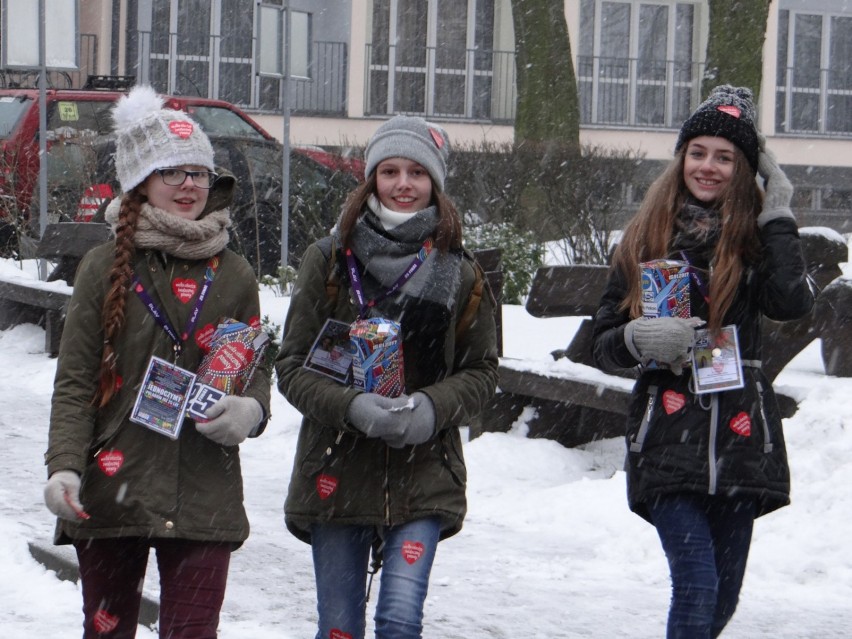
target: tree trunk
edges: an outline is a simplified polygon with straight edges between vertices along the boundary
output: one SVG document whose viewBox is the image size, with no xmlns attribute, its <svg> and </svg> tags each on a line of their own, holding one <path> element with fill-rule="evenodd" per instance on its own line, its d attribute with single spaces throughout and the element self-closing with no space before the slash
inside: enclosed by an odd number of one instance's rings
<svg viewBox="0 0 852 639">
<path fill-rule="evenodd" d="M 563 0 L 511 0 L 516 47 L 517 109 L 515 121 L 515 140 L 517 145 L 527 141 L 535 142 L 566 143 L 579 146 L 579 100 L 564 9 Z"/>
<path fill-rule="evenodd" d="M 759 95 L 762 77 L 762 56 L 755 53 L 763 50 L 770 0 L 714 0 L 709 3 L 709 33 L 707 51 L 707 62 L 702 84 L 702 95 L 704 99 L 716 85 L 726 84 L 751 88 L 757 101 Z"/>
</svg>

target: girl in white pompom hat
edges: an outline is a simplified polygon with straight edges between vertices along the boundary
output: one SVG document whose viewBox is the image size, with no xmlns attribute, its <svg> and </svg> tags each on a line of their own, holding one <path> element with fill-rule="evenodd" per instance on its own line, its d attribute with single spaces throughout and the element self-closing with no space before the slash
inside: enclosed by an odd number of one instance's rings
<svg viewBox="0 0 852 639">
<path fill-rule="evenodd" d="M 160 638 L 215 639 L 231 554 L 249 536 L 249 526 L 244 508 L 238 443 L 263 431 L 269 412 L 270 375 L 260 366 L 241 396 L 228 394 L 200 412 L 207 418 L 194 421 L 185 414 L 191 388 L 191 377 L 210 348 L 212 334 L 223 317 L 259 328 L 260 310 L 257 285 L 250 264 L 228 249 L 230 212 L 211 203 L 229 202 L 234 179 L 214 173 L 214 152 L 206 135 L 186 113 L 165 108 L 151 87 L 136 87 L 113 108 L 116 139 L 115 165 L 124 195 L 109 204 L 106 215 L 116 239 L 91 251 L 84 257 L 77 273 L 60 346 L 50 424 L 45 502 L 58 519 L 55 542 L 73 544 L 78 556 L 83 591 L 84 639 L 135 637 L 143 582 L 150 549 L 155 549 L 160 576 Z"/>
</svg>

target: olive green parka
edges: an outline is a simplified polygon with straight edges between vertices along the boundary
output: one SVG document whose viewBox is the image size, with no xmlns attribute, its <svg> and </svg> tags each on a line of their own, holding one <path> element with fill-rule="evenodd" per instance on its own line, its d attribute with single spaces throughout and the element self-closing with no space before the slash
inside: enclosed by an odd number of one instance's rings
<svg viewBox="0 0 852 639">
<path fill-rule="evenodd" d="M 120 389 L 102 410 L 91 405 L 98 378 L 104 334 L 100 314 L 109 285 L 108 277 L 113 261 L 114 246 L 110 243 L 90 250 L 79 267 L 61 341 L 51 410 L 49 444 L 45 459 L 49 475 L 60 470 L 73 470 L 82 476 L 80 500 L 91 519 L 74 522 L 59 519 L 55 542 L 66 543 L 73 539 L 123 537 L 170 538 L 241 543 L 249 536 L 249 523 L 244 509 L 239 447 L 219 445 L 197 432 L 193 421 L 187 417 L 176 441 L 128 419 L 152 354 L 193 372 L 197 370 L 204 353 L 201 346 L 223 318 L 230 317 L 251 325 L 259 326 L 260 310 L 256 280 L 248 262 L 228 249 L 219 253 L 219 265 L 193 332 L 175 360 L 173 343 L 135 293 L 127 292 L 126 322 L 115 344 Z M 175 329 L 182 332 L 202 284 L 209 261 L 181 259 L 152 250 L 138 250 L 132 269 Z M 269 415 L 270 378 L 260 366 L 244 394 L 259 400 L 265 415 Z"/>
<path fill-rule="evenodd" d="M 461 258 L 461 281 L 453 309 L 453 319 L 445 337 L 444 356 L 448 373 L 434 383 L 418 388 L 407 387 L 406 392 L 420 391 L 428 395 L 436 411 L 436 434 L 424 444 L 391 449 L 382 439 L 367 438 L 344 418 L 350 402 L 359 391 L 302 367 L 309 350 L 328 317 L 351 323 L 358 315 L 348 286 L 341 284 L 332 300 L 326 290 L 330 261 L 317 242 L 305 252 L 293 292 L 276 367 L 279 389 L 303 417 L 285 510 L 286 526 L 298 538 L 310 544 L 310 525 L 329 522 L 370 526 L 392 526 L 427 517 L 440 518 L 442 539 L 460 531 L 466 511 L 466 472 L 459 429 L 477 416 L 496 389 L 498 364 L 493 298 L 484 294 L 471 324 L 456 340 L 453 328 L 466 307 L 476 276 L 470 260 Z"/>
</svg>

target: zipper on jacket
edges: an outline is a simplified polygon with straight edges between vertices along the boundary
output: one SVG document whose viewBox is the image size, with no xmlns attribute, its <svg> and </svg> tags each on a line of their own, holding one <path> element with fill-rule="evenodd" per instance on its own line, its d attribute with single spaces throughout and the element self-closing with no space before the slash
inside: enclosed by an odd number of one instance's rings
<svg viewBox="0 0 852 639">
<path fill-rule="evenodd" d="M 758 393 L 759 403 L 759 407 L 764 435 L 764 440 L 763 453 L 771 453 L 774 447 L 769 428 L 769 423 L 765 411 L 764 397 L 763 388 L 761 382 L 757 380 L 756 385 Z"/>
<path fill-rule="evenodd" d="M 719 393 L 712 393 L 711 399 L 710 431 L 708 445 L 708 462 L 709 466 L 708 489 L 708 494 L 712 495 L 716 494 L 718 478 L 717 473 L 717 458 L 716 451 L 718 427 L 719 397 Z"/>
<path fill-rule="evenodd" d="M 630 446 L 630 452 L 641 452 L 649 427 L 654 412 L 658 388 L 655 384 L 647 388 L 648 397 L 646 409 L 643 418 L 636 436 Z"/>
</svg>

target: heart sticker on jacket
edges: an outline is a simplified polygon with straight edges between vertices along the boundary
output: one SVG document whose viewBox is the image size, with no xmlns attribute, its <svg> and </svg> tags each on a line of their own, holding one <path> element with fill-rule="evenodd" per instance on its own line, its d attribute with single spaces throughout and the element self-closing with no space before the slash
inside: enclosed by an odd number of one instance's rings
<svg viewBox="0 0 852 639">
<path fill-rule="evenodd" d="M 98 464 L 103 473 L 110 477 L 115 475 L 123 465 L 124 459 L 123 453 L 117 450 L 101 451 L 97 457 Z"/>
<path fill-rule="evenodd" d="M 106 610 L 100 609 L 95 614 L 93 618 L 95 630 L 100 634 L 105 634 L 109 633 L 115 629 L 119 623 L 120 617 L 110 614 Z"/>
<path fill-rule="evenodd" d="M 341 630 L 337 629 L 332 629 L 329 634 L 329 639 L 352 639 L 352 635 Z"/>
<path fill-rule="evenodd" d="M 732 431 L 741 436 L 747 437 L 751 435 L 751 421 L 749 416 L 746 412 L 741 412 L 730 421 L 729 426 Z"/>
<path fill-rule="evenodd" d="M 181 278 L 177 278 L 172 281 L 172 289 L 176 297 L 184 304 L 188 303 L 195 295 L 197 291 L 198 285 L 196 281 L 192 279 Z"/>
<path fill-rule="evenodd" d="M 331 496 L 336 490 L 338 483 L 338 478 L 329 475 L 321 474 L 316 478 L 316 486 L 320 499 L 324 500 Z"/>
<path fill-rule="evenodd" d="M 424 551 L 424 547 L 421 542 L 409 541 L 407 540 L 403 542 L 401 550 L 402 555 L 405 561 L 410 565 L 416 562 L 422 555 Z"/>
<path fill-rule="evenodd" d="M 208 352 L 210 348 L 209 345 L 215 331 L 216 330 L 212 323 L 209 323 L 196 331 L 194 337 L 196 343 L 203 352 Z"/>
<path fill-rule="evenodd" d="M 668 390 L 663 393 L 663 406 L 668 416 L 684 407 L 686 400 L 684 395 L 671 390 Z"/>
</svg>

